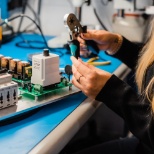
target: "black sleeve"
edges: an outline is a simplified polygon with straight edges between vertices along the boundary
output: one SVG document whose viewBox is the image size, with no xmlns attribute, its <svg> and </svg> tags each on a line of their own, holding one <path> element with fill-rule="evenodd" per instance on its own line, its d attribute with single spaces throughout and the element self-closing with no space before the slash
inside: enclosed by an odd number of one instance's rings
<svg viewBox="0 0 154 154">
<path fill-rule="evenodd" d="M 139 53 L 141 50 L 143 45 L 141 44 L 136 44 L 131 42 L 124 37 L 123 38 L 123 42 L 121 47 L 117 53 L 112 56 L 115 57 L 122 61 L 124 63 L 129 67 L 132 69 L 134 69 L 137 63 Z"/>
<path fill-rule="evenodd" d="M 131 87 L 114 75 L 112 75 L 112 76 L 97 96 L 95 99 L 104 103 L 110 108 L 118 114 L 124 119 L 130 130 L 135 136 L 139 138 L 144 145 L 154 153 L 154 133 L 152 133 L 154 130 L 154 122 L 151 105 L 150 104 L 147 99 L 146 99 L 140 95 L 137 94 Z"/>
</svg>

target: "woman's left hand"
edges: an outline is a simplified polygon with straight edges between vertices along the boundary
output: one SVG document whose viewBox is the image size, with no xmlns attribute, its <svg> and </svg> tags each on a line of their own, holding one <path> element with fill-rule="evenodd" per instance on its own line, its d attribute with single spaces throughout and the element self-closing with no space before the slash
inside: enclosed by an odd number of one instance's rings
<svg viewBox="0 0 154 154">
<path fill-rule="evenodd" d="M 77 60 L 76 58 L 72 56 L 71 59 L 73 64 L 72 66 L 72 70 L 73 74 L 72 83 L 77 87 L 87 96 L 91 98 L 95 99 L 98 94 L 104 86 L 108 80 L 112 75 L 109 73 L 105 71 L 99 69 L 89 64 L 84 62 L 80 59 Z"/>
</svg>

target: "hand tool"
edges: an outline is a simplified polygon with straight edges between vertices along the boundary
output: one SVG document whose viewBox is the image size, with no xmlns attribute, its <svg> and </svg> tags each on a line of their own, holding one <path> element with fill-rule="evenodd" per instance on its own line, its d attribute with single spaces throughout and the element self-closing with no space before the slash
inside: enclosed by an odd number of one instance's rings
<svg viewBox="0 0 154 154">
<path fill-rule="evenodd" d="M 80 33 L 86 33 L 87 31 L 87 26 L 81 26 L 80 22 L 79 21 L 73 13 L 69 13 L 71 14 L 66 14 L 64 17 L 64 23 L 65 27 L 69 29 L 70 39 L 70 41 L 68 41 L 70 47 L 71 53 L 71 54 L 77 58 L 80 57 L 80 45 L 78 39 L 77 41 L 77 37 L 78 37 Z M 88 40 L 87 42 L 86 40 L 86 45 L 88 45 L 90 49 L 96 57 L 97 53 L 98 55 L 99 49 L 100 48 L 98 48 L 96 43 L 94 41 L 90 40 Z"/>
</svg>

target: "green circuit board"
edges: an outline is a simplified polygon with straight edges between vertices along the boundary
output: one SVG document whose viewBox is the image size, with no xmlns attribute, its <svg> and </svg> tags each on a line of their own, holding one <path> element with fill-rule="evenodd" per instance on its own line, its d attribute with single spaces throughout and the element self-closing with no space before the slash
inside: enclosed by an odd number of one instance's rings
<svg viewBox="0 0 154 154">
<path fill-rule="evenodd" d="M 1 74 L 6 73 L 10 74 L 12 77 L 12 81 L 18 83 L 18 89 L 20 93 L 20 96 L 28 95 L 28 97 L 33 97 L 38 99 L 39 97 L 44 96 L 52 92 L 68 87 L 71 89 L 72 85 L 70 82 L 71 66 L 67 64 L 64 70 L 66 71 L 64 72 L 60 72 L 59 69 L 59 56 L 55 54 L 49 54 L 49 50 L 48 49 L 44 49 L 42 54 L 35 55 L 34 59 L 36 61 L 34 62 L 33 63 L 34 67 L 30 65 L 30 62 L 26 61 L 22 61 L 17 59 L 13 59 L 6 57 L 2 56 L 0 59 L 0 72 Z M 33 80 L 38 77 L 37 76 L 38 70 L 42 70 L 39 72 L 42 76 L 43 72 L 45 74 L 53 73 L 53 76 L 50 78 L 54 78 L 58 77 L 58 79 L 53 82 L 50 81 L 49 84 L 42 84 L 42 82 L 32 82 L 32 76 Z M 32 75 L 32 67 L 35 73 L 34 77 Z M 46 78 L 42 79 L 40 80 L 49 80 Z M 40 62 L 40 59 L 44 59 L 42 60 Z M 50 70 L 49 68 L 50 65 Z M 45 68 L 47 67 L 48 69 Z"/>
<path fill-rule="evenodd" d="M 63 88 L 69 87 L 70 89 L 72 86 L 72 84 L 65 78 L 63 78 L 61 82 L 45 88 L 44 89 L 41 85 L 37 84 L 31 84 L 30 80 L 22 80 L 13 78 L 11 79 L 19 84 L 19 87 L 20 95 L 26 95 L 24 94 L 31 96 L 31 98 L 35 99 L 39 99 L 42 96 L 44 96 L 53 92 L 57 90 L 59 90 Z"/>
</svg>

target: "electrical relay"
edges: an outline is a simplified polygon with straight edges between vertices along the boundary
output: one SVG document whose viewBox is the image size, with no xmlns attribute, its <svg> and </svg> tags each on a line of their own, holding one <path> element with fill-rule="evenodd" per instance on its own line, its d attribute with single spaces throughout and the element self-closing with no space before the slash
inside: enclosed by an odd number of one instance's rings
<svg viewBox="0 0 154 154">
<path fill-rule="evenodd" d="M 36 84 L 38 84 L 42 86 L 43 87 L 57 83 L 59 83 L 61 81 L 61 77 L 59 71 L 59 56 L 55 54 L 49 54 L 48 49 L 45 49 L 43 53 L 43 54 L 34 55 L 32 58 L 32 72 L 31 83 Z"/>
</svg>

